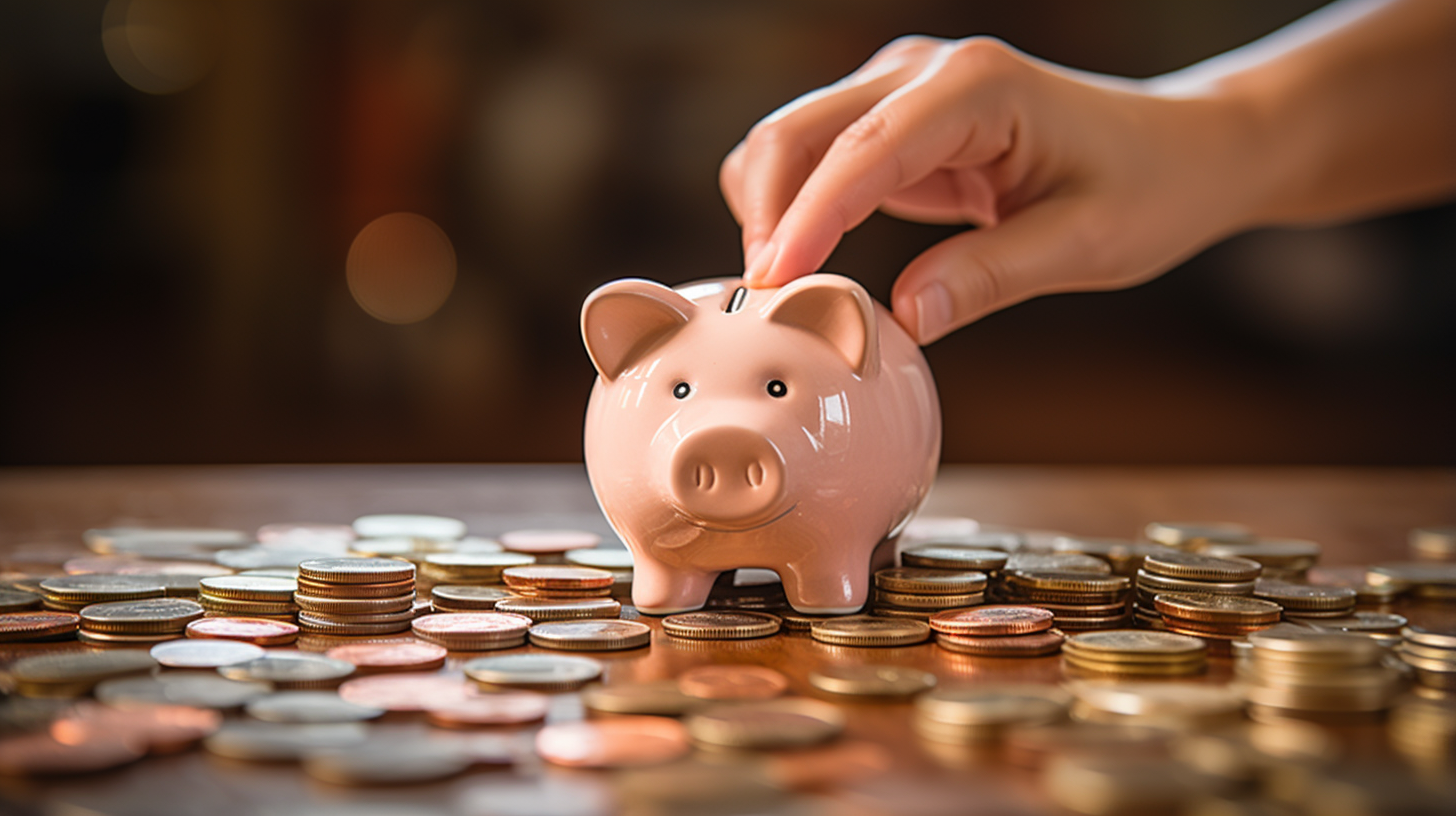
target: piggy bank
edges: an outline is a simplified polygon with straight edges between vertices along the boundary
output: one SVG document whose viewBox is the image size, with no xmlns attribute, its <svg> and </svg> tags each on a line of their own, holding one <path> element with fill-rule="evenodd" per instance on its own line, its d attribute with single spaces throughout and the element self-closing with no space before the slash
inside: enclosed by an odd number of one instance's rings
<svg viewBox="0 0 1456 816">
<path fill-rule="evenodd" d="M 593 490 L 606 517 L 634 555 L 633 602 L 641 612 L 659 615 L 700 608 L 720 571 L 762 567 L 779 573 L 789 604 L 807 614 L 847 614 L 864 606 L 873 569 L 893 564 L 895 539 L 926 495 L 938 465 L 942 421 L 934 382 L 919 347 L 860 285 L 842 276 L 818 272 L 777 289 L 743 289 L 735 279 L 710 280 L 672 288 L 647 280 L 625 279 L 606 284 L 586 298 L 581 316 L 585 346 L 598 373 L 585 418 L 585 459 Z"/>
</svg>

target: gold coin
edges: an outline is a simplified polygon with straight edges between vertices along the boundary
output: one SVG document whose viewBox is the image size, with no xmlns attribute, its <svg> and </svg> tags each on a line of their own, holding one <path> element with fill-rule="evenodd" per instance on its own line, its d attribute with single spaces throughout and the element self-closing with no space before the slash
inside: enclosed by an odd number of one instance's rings
<svg viewBox="0 0 1456 816">
<path fill-rule="evenodd" d="M 749 703 L 726 704 L 705 708 L 690 715 L 686 723 L 689 734 L 697 742 L 726 747 L 758 750 L 802 747 L 825 742 L 838 736 L 845 728 L 845 716 L 836 706 L 813 700 L 793 698 Z"/>
<path fill-rule="evenodd" d="M 907 667 L 884 665 L 842 665 L 825 667 L 810 673 L 809 681 L 815 688 L 829 693 L 850 696 L 891 697 L 908 697 L 931 689 L 936 685 L 937 679 L 934 674 Z"/>
<path fill-rule="evenodd" d="M 412 578 L 405 580 L 371 583 L 338 584 L 301 577 L 297 579 L 298 591 L 308 596 L 346 599 L 358 599 L 384 597 L 396 597 L 414 592 L 416 581 Z"/>
<path fill-rule="evenodd" d="M 649 645 L 652 630 L 647 625 L 634 621 L 612 620 L 580 620 L 576 621 L 559 621 L 534 624 L 529 631 L 529 639 L 532 644 L 544 648 L 577 651 L 602 651 L 631 649 Z"/>
<path fill-rule="evenodd" d="M 224 576 L 203 578 L 199 583 L 201 593 L 217 598 L 247 601 L 284 602 L 290 601 L 294 592 L 298 589 L 298 582 L 293 579 L 250 576 L 230 575 Z"/>
<path fill-rule="evenodd" d="M 976 606 L 984 601 L 984 593 L 979 592 L 964 594 L 918 594 L 894 592 L 876 589 L 873 593 L 873 599 L 876 603 L 906 609 L 935 611 Z"/>
<path fill-rule="evenodd" d="M 1241 558 L 1223 558 L 1176 550 L 1147 555 L 1141 568 L 1148 573 L 1168 578 L 1224 582 L 1239 582 L 1253 580 L 1262 572 L 1262 566 L 1257 562 Z"/>
<path fill-rule="evenodd" d="M 1243 525 L 1231 523 L 1191 522 L 1154 522 L 1147 525 L 1143 534 L 1150 540 L 1171 547 L 1180 547 L 1196 542 L 1240 543 L 1252 540 L 1253 533 Z"/>
<path fill-rule="evenodd" d="M 1008 573 L 1006 581 L 1013 586 L 1055 592 L 1084 593 L 1112 593 L 1125 591 L 1131 587 L 1131 582 L 1126 576 L 1096 575 L 1088 573 L 1046 571 L 1042 570 L 1021 570 Z"/>
<path fill-rule="evenodd" d="M 401 581 L 413 578 L 415 574 L 415 566 L 407 561 L 385 558 L 351 557 L 307 559 L 298 565 L 299 575 L 312 581 L 336 584 L 365 584 Z"/>
<path fill-rule="evenodd" d="M 1281 618 L 1282 609 L 1280 605 L 1271 601 L 1246 597 L 1208 593 L 1158 593 L 1154 599 L 1155 607 L 1161 614 L 1197 621 L 1246 625 L 1273 624 Z"/>
<path fill-rule="evenodd" d="M 983 572 L 972 570 L 952 570 L 906 567 L 879 569 L 874 575 L 874 584 L 878 589 L 890 592 L 947 595 L 978 593 L 983 591 L 987 583 L 987 576 Z"/>
<path fill-rule="evenodd" d="M 617 618 L 621 611 L 621 602 L 608 598 L 586 599 L 556 599 L 515 597 L 496 602 L 495 611 L 525 616 L 538 623 L 565 620 L 608 618 Z"/>
<path fill-rule="evenodd" d="M 451 611 L 491 611 L 499 601 L 517 597 L 515 593 L 502 587 L 459 585 L 437 585 L 430 591 L 432 603 L 436 606 L 445 605 L 451 607 Z"/>
<path fill-rule="evenodd" d="M 210 613 L 240 616 L 258 616 L 263 615 L 279 617 L 290 617 L 297 612 L 298 607 L 290 601 L 285 603 L 238 601 L 215 598 L 203 594 L 199 599 L 199 603 Z"/>
<path fill-rule="evenodd" d="M 725 611 L 703 611 L 683 613 L 668 616 L 662 619 L 663 630 L 671 636 L 690 639 L 744 639 L 771 636 L 780 630 L 781 620 L 772 614 L 747 611 Z"/>
<path fill-rule="evenodd" d="M 88 605 L 80 613 L 80 621 L 83 629 L 96 633 L 133 634 L 170 633 L 183 631 L 188 623 L 203 616 L 204 608 L 199 602 L 175 598 L 153 598 L 149 599 L 107 602 Z"/>
<path fill-rule="evenodd" d="M 1254 596 L 1277 603 L 1287 611 L 1334 611 L 1341 614 L 1355 605 L 1357 596 L 1353 588 L 1294 584 L 1285 582 L 1260 579 L 1255 583 Z"/>
<path fill-rule="evenodd" d="M 312 613 L 344 615 L 400 613 L 412 609 L 416 597 L 413 593 L 394 597 L 366 598 L 332 598 L 307 595 L 300 592 L 294 595 L 294 600 L 299 609 Z"/>
<path fill-rule="evenodd" d="M 894 607 L 879 605 L 871 605 L 868 610 L 869 614 L 873 617 L 892 618 L 910 620 L 929 621 L 934 614 L 934 610 L 922 610 L 902 609 Z M 809 628 L 812 629 L 812 622 Z"/>
<path fill-rule="evenodd" d="M 39 588 L 44 594 L 46 604 L 79 604 L 124 600 L 134 600 L 165 596 L 165 586 L 154 579 L 142 576 L 91 573 L 44 579 L 39 584 Z"/>
<path fill-rule="evenodd" d="M 610 572 L 593 568 L 558 565 L 509 566 L 501 573 L 505 584 L 513 589 L 585 590 L 610 589 L 615 579 Z"/>
<path fill-rule="evenodd" d="M 679 716 L 704 705 L 704 700 L 687 696 L 681 692 L 676 681 L 663 680 L 638 683 L 616 683 L 609 685 L 595 683 L 584 688 L 581 693 L 583 704 L 593 711 L 622 714 L 646 714 L 668 716 Z"/>
<path fill-rule="evenodd" d="M 1401 630 L 1402 637 L 1415 644 L 1434 648 L 1449 649 L 1456 649 L 1456 632 L 1443 632 L 1416 625 L 1408 625 Z"/>
<path fill-rule="evenodd" d="M 1099 660 L 1070 652 L 1064 648 L 1062 655 L 1064 668 L 1079 669 L 1093 676 L 1106 674 L 1135 676 L 1140 675 L 1172 676 L 1196 674 L 1204 671 L 1208 665 L 1206 659 L 1200 658 L 1163 662 L 1134 662 Z M 1081 676 L 1072 671 L 1071 676 Z"/>
<path fill-rule="evenodd" d="M 1049 687 L 982 684 L 973 686 L 940 687 L 921 695 L 915 702 L 917 732 L 929 737 L 960 737 L 970 740 L 992 736 L 1011 726 L 1050 724 L 1064 718 L 1070 703 L 1069 695 L 1060 689 Z M 945 727 L 928 732 L 921 727 L 928 723 Z"/>
<path fill-rule="evenodd" d="M 1167 633 L 1129 629 L 1082 633 L 1069 638 L 1063 646 L 1068 653 L 1083 654 L 1092 659 L 1121 662 L 1163 662 L 1205 654 L 1206 644 L 1199 638 Z"/>
<path fill-rule="evenodd" d="M 922 546 L 907 550 L 901 554 L 902 563 L 908 567 L 936 568 L 962 571 L 967 570 L 984 571 L 1001 569 L 1007 564 L 1008 554 L 1001 551 L 949 545 Z"/>
<path fill-rule="evenodd" d="M 1208 580 L 1183 579 L 1151 574 L 1145 568 L 1138 571 L 1135 578 L 1137 587 L 1155 594 L 1163 592 L 1208 593 L 1242 595 L 1252 595 L 1255 585 L 1255 581 L 1220 582 Z"/>
<path fill-rule="evenodd" d="M 821 642 L 843 646 L 876 647 L 904 646 L 921 643 L 929 638 L 930 628 L 928 623 L 912 620 L 885 619 L 866 616 L 851 616 L 819 622 L 811 627 L 811 638 Z"/>
</svg>

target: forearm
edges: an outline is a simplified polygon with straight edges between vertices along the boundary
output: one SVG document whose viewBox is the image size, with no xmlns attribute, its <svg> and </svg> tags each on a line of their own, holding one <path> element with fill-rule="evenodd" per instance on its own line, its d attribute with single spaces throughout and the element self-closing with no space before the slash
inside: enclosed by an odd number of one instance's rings
<svg viewBox="0 0 1456 816">
<path fill-rule="evenodd" d="M 1244 227 L 1306 223 L 1354 218 L 1433 202 L 1456 193 L 1456 3 L 1451 0 L 1344 0 L 1247 47 L 1150 82 L 1151 86 L 1170 96 L 1211 95 L 1244 107 L 1253 126 L 1243 167 L 1230 169 L 1256 188 Z"/>
</svg>

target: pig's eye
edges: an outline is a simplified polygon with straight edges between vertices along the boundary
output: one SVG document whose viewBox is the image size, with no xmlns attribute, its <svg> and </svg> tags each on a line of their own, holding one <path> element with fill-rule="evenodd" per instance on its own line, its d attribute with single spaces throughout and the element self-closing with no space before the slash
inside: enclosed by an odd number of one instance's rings
<svg viewBox="0 0 1456 816">
<path fill-rule="evenodd" d="M 771 380 L 767 385 L 767 391 L 770 396 L 777 398 L 781 398 L 787 395 L 787 386 L 782 380 Z"/>
<path fill-rule="evenodd" d="M 685 399 L 691 392 L 691 387 L 685 382 L 678 382 L 674 387 L 672 392 L 675 398 L 680 399 L 678 400 Z"/>
</svg>

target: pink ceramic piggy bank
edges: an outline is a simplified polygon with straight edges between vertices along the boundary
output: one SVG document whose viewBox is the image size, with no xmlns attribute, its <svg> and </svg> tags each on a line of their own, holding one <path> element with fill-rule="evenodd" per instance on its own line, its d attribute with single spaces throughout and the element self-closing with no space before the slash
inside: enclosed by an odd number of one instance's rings
<svg viewBox="0 0 1456 816">
<path fill-rule="evenodd" d="M 866 601 L 871 570 L 893 563 L 895 538 L 924 498 L 937 469 L 942 422 L 934 382 L 918 346 L 859 284 L 840 276 L 819 272 L 778 289 L 745 289 L 729 278 L 670 288 L 647 280 L 624 279 L 599 287 L 583 304 L 584 343 L 599 374 L 585 421 L 585 459 L 602 511 L 635 556 L 633 604 L 652 615 L 700 608 L 720 571 L 745 567 L 768 568 L 780 574 L 789 603 L 805 614 L 845 614 L 859 609 Z"/>
</svg>

